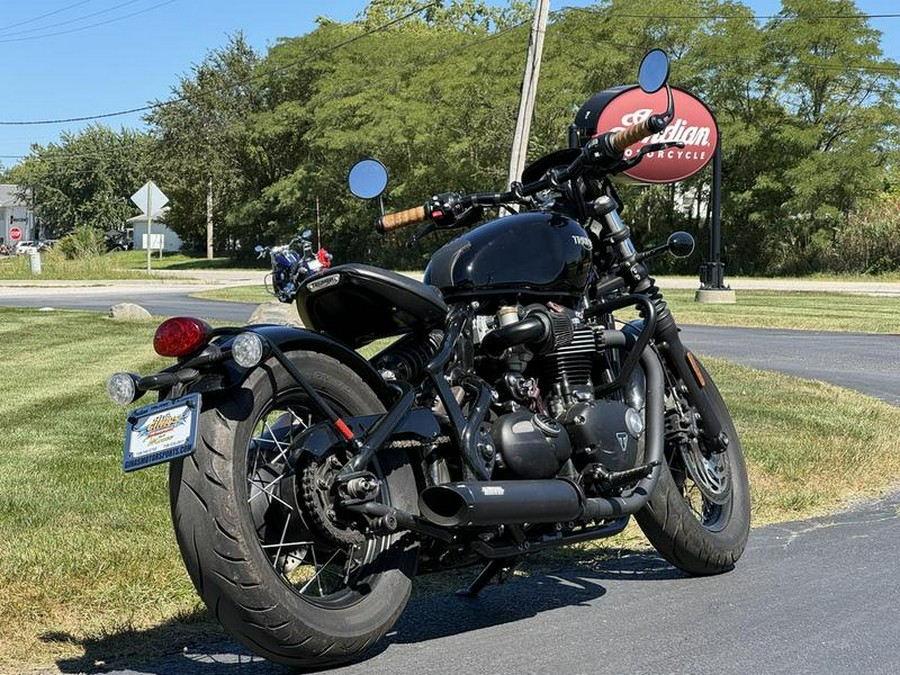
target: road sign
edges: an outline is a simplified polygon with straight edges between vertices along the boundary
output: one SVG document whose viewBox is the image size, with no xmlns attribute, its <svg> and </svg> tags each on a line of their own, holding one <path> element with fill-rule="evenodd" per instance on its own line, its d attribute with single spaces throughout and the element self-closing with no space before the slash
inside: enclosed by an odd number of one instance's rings
<svg viewBox="0 0 900 675">
<path fill-rule="evenodd" d="M 16 241 L 21 240 L 21 231 L 19 227 L 14 226 L 9 229 L 9 235 L 11 240 Z"/>
<path fill-rule="evenodd" d="M 168 199 L 155 183 L 151 180 L 141 187 L 135 194 L 131 196 L 132 201 L 137 205 L 146 216 L 147 220 L 146 246 L 147 254 L 147 272 L 150 273 L 151 269 L 151 249 L 150 245 L 154 243 L 154 239 L 151 233 L 152 227 L 152 220 L 168 202 Z M 160 244 L 159 251 L 161 259 L 162 257 L 162 244 Z"/>
<path fill-rule="evenodd" d="M 169 201 L 167 197 L 153 181 L 149 181 L 131 196 L 131 200 L 138 206 L 145 215 L 152 216 L 156 215 Z"/>
</svg>

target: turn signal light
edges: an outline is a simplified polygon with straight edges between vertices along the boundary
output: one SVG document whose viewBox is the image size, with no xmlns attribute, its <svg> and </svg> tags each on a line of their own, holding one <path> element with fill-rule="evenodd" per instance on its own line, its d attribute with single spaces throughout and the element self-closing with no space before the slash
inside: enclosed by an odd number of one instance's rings
<svg viewBox="0 0 900 675">
<path fill-rule="evenodd" d="M 212 327 L 203 320 L 191 317 L 176 317 L 167 320 L 158 326 L 153 339 L 153 347 L 157 354 L 166 357 L 182 357 L 194 353 L 207 344 L 211 335 Z"/>
</svg>

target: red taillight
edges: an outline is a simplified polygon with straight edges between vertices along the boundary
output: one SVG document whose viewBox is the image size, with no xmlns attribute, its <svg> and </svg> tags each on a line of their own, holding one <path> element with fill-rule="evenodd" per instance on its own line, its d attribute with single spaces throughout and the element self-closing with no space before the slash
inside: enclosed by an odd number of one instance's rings
<svg viewBox="0 0 900 675">
<path fill-rule="evenodd" d="M 209 340 L 212 328 L 208 323 L 199 319 L 190 317 L 176 317 L 167 320 L 158 326 L 154 336 L 153 343 L 154 350 L 161 356 L 170 357 L 180 357 L 188 355 L 202 348 Z"/>
</svg>

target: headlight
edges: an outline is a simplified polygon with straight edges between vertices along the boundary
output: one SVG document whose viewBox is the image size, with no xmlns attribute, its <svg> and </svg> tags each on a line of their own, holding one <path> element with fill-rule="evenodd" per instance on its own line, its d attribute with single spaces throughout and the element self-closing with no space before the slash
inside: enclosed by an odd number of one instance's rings
<svg viewBox="0 0 900 675">
<path fill-rule="evenodd" d="M 250 368 L 257 365 L 262 361 L 264 354 L 264 346 L 262 338 L 254 332 L 243 332 L 238 335 L 232 343 L 231 348 L 232 357 L 239 366 L 246 368 Z"/>
<path fill-rule="evenodd" d="M 112 375 L 107 382 L 107 393 L 114 402 L 124 407 L 140 397 L 143 392 L 138 392 L 136 384 L 137 380 L 136 376 L 129 373 L 118 372 Z"/>
</svg>

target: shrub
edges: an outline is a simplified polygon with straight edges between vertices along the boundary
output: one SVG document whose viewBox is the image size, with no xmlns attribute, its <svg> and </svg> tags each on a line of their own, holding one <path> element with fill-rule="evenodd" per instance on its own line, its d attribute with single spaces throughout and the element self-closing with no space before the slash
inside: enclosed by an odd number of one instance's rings
<svg viewBox="0 0 900 675">
<path fill-rule="evenodd" d="M 84 225 L 76 227 L 72 233 L 62 238 L 56 246 L 57 250 L 70 260 L 97 257 L 106 251 L 103 233 L 94 227 Z"/>
<path fill-rule="evenodd" d="M 829 233 L 819 232 L 813 243 L 819 269 L 830 272 L 876 274 L 900 270 L 900 203 L 894 198 L 884 197 L 871 204 L 863 211 L 851 215 L 846 222 L 835 228 Z"/>
</svg>

